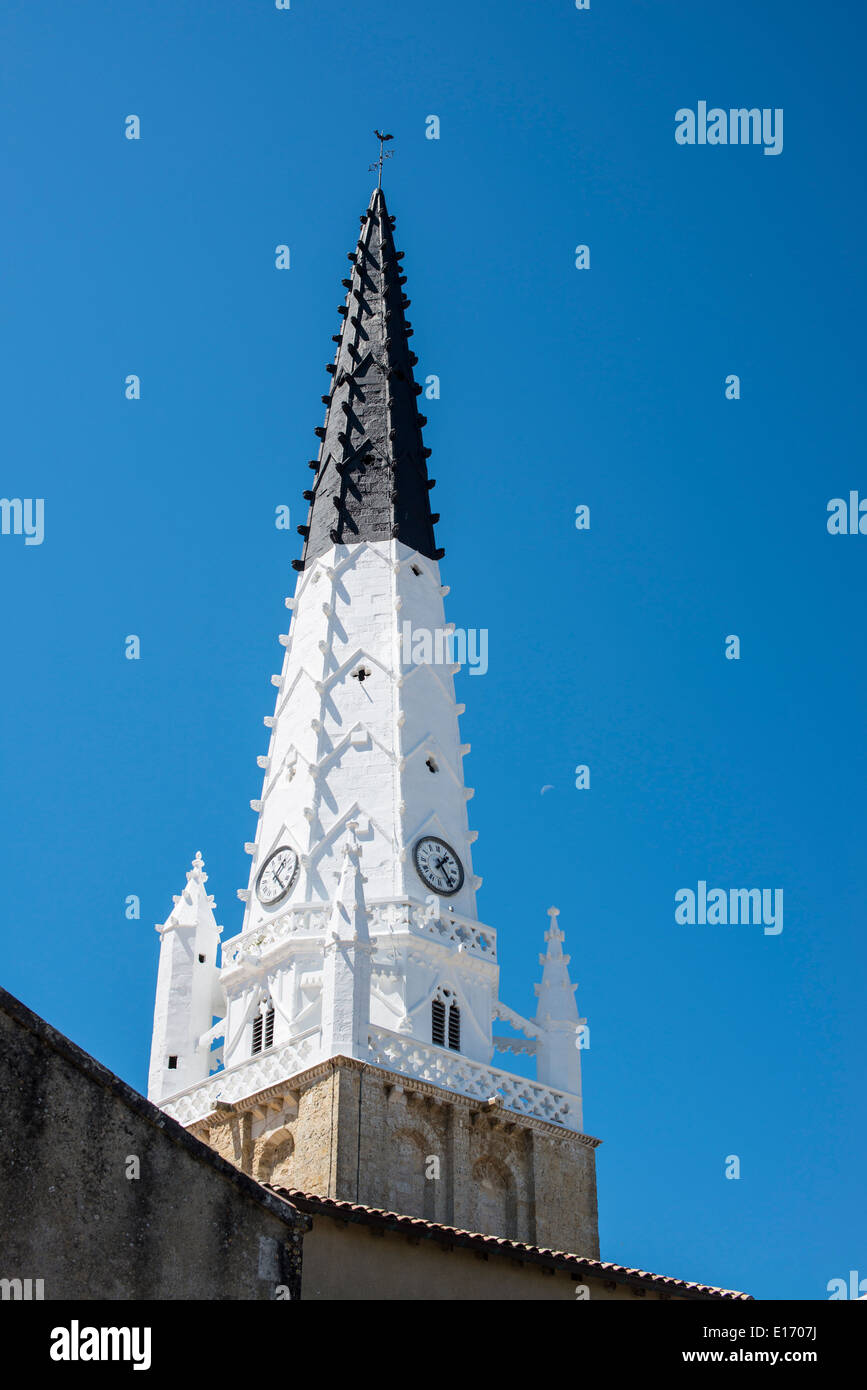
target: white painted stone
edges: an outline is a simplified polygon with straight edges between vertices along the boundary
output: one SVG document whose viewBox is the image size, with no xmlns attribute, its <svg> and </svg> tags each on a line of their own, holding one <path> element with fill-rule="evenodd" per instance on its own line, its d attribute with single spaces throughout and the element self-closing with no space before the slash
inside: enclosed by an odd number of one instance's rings
<svg viewBox="0 0 867 1390">
<path fill-rule="evenodd" d="M 217 1058 L 204 1038 L 211 1031 L 214 1017 L 223 1015 L 225 1008 L 216 958 L 221 930 L 213 914 L 214 900 L 205 889 L 207 879 L 200 853 L 196 855 L 184 889 L 165 923 L 156 927 L 161 939 L 148 1091 L 149 1098 L 159 1103 L 163 1098 L 207 1078 Z M 169 1057 L 176 1058 L 176 1067 L 169 1069 Z"/>
<path fill-rule="evenodd" d="M 447 629 L 437 563 L 393 540 L 332 547 L 298 576 L 274 716 L 265 719 L 270 745 L 257 759 L 264 774 L 261 794 L 250 805 L 258 813 L 241 933 L 224 944 L 218 990 L 225 1071 L 208 1079 L 208 1056 L 196 1042 L 212 1024 L 193 988 L 191 929 L 165 924 L 160 964 L 151 1094 L 180 1118 L 204 1114 L 214 1098 L 239 1098 L 339 1054 L 379 1063 L 473 1096 L 499 1094 L 505 1107 L 548 1118 L 573 1130 L 581 1127 L 580 1057 L 576 1044 L 578 1014 L 556 923 L 552 922 L 535 1023 L 523 1019 L 499 1001 L 496 933 L 477 918 L 472 854 L 463 763 L 469 747 L 461 742 L 452 666 L 414 665 L 403 660 L 402 626 L 434 633 Z M 464 867 L 464 884 L 454 897 L 437 896 L 419 877 L 412 850 L 422 835 L 436 835 L 453 847 Z M 274 849 L 290 846 L 300 859 L 290 895 L 264 906 L 255 892 L 259 873 Z M 525 1050 L 536 1054 L 537 1083 L 492 1068 L 495 1017 L 521 1029 L 525 1040 L 497 1040 L 499 1050 Z M 431 1042 L 431 1000 L 448 989 L 461 1010 L 460 1052 Z M 273 1046 L 253 1055 L 253 1021 L 265 1000 L 275 1008 Z M 173 1050 L 179 1055 L 178 1072 L 165 1073 L 163 1060 Z"/>
<path fill-rule="evenodd" d="M 548 951 L 538 958 L 544 969 L 542 981 L 534 986 L 538 1001 L 536 1019 L 539 1030 L 537 1052 L 537 1076 L 540 1081 L 581 1098 L 580 1050 L 578 1046 L 579 1028 L 587 1021 L 580 1018 L 574 995 L 577 987 L 570 980 L 568 968 L 570 957 L 562 951 L 564 935 L 557 924 L 558 909 L 550 908 L 551 925 L 545 936 Z"/>
</svg>

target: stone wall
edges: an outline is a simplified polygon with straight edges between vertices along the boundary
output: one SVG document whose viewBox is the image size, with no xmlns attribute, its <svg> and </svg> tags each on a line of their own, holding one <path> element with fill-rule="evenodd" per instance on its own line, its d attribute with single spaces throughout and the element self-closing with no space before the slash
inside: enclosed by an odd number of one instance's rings
<svg viewBox="0 0 867 1390">
<path fill-rule="evenodd" d="M 263 1190 L 4 991 L 0 990 L 0 1279 L 42 1279 L 45 1300 L 219 1299 L 272 1300 L 280 1284 L 295 1298 L 300 1285 L 301 1241 L 309 1219 Z"/>
<path fill-rule="evenodd" d="M 241 1101 L 191 1128 L 225 1157 L 262 1182 L 415 1216 L 452 1226 L 597 1258 L 599 1253 L 595 1173 L 595 1141 L 543 1122 L 473 1101 L 440 1088 L 339 1057 L 247 1101 Z"/>
</svg>

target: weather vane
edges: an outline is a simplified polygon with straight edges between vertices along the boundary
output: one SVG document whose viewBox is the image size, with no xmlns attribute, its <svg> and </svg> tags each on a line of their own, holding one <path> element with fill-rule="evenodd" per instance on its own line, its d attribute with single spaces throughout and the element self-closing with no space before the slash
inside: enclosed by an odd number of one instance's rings
<svg viewBox="0 0 867 1390">
<path fill-rule="evenodd" d="M 378 139 L 380 143 L 380 151 L 378 161 L 369 166 L 369 171 L 378 170 L 378 187 L 381 187 L 382 173 L 382 168 L 384 160 L 393 156 L 393 151 L 383 151 L 384 144 L 394 138 L 392 134 L 383 134 L 378 130 L 374 130 L 374 134 Z"/>
</svg>

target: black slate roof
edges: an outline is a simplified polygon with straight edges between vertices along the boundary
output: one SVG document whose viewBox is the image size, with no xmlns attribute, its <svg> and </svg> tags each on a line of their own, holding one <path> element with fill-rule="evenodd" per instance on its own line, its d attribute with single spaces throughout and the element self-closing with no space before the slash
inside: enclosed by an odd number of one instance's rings
<svg viewBox="0 0 867 1390">
<path fill-rule="evenodd" d="M 318 460 L 310 462 L 316 476 L 305 496 L 311 503 L 306 523 L 298 528 L 305 541 L 303 559 L 292 562 L 298 571 L 335 545 L 395 538 L 425 556 L 439 560 L 444 552 L 436 550 L 429 492 L 434 483 L 428 477 L 422 427 L 427 422 L 416 406 L 421 387 L 414 382 L 413 367 L 418 360 L 408 345 L 412 329 L 404 314 L 409 302 L 403 291 L 402 254 L 395 250 L 393 226 L 381 188 L 372 193 L 355 251 L 350 252 L 346 300 L 339 310 L 343 318 L 335 361 L 327 367 L 332 379 L 324 426 L 315 430 L 321 442 Z"/>
</svg>

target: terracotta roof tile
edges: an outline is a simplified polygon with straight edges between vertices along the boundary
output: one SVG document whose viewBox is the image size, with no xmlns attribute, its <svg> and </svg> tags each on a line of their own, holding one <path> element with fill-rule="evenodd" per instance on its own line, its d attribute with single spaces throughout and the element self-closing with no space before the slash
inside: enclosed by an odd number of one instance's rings
<svg viewBox="0 0 867 1390">
<path fill-rule="evenodd" d="M 353 1220 L 376 1227 L 401 1230 L 409 1227 L 437 1241 L 507 1256 L 592 1277 L 609 1277 L 619 1282 L 662 1288 L 680 1293 L 684 1297 L 738 1300 L 751 1300 L 752 1296 L 743 1292 L 715 1287 L 572 1254 L 531 1245 L 508 1239 L 460 1229 L 419 1218 L 308 1193 L 264 1184 L 271 1191 L 308 1215 L 322 1214 L 345 1220 Z"/>
</svg>

